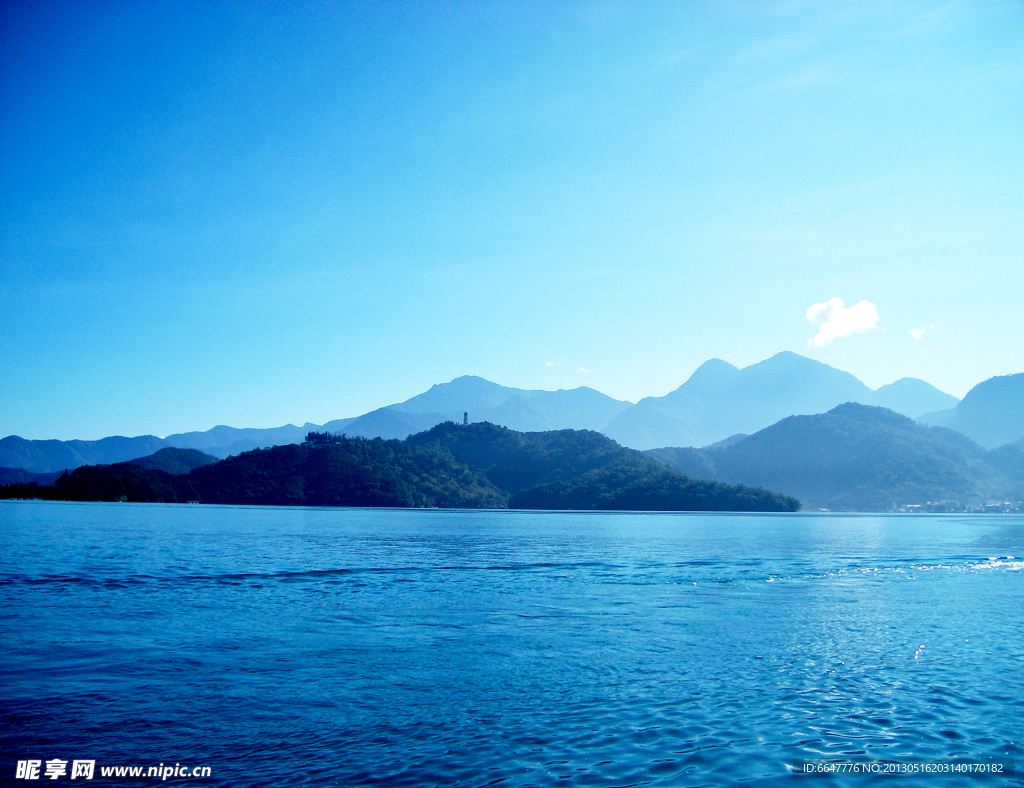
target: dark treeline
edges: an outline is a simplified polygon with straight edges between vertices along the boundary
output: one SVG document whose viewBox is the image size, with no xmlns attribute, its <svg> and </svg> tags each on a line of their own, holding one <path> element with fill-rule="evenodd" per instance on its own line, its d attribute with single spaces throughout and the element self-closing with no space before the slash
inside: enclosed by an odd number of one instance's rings
<svg viewBox="0 0 1024 788">
<path fill-rule="evenodd" d="M 344 439 L 344 435 L 340 433 L 310 431 L 306 433 L 305 443 L 310 444 L 342 443 Z"/>
<path fill-rule="evenodd" d="M 312 432 L 307 443 L 251 451 L 177 475 L 131 463 L 81 467 L 48 486 L 19 484 L 0 488 L 0 497 L 88 501 L 195 502 L 232 504 L 478 508 L 734 511 L 796 511 L 799 501 L 764 490 L 694 480 L 639 452 L 624 448 L 597 432 L 568 430 L 526 434 L 484 423 L 463 426 L 448 422 L 404 441 L 354 438 Z"/>
<path fill-rule="evenodd" d="M 36 498 L 48 500 L 87 501 L 182 502 L 193 499 L 188 493 L 189 485 L 183 482 L 182 478 L 159 470 L 147 470 L 130 462 L 104 466 L 82 466 L 59 477 L 52 485 L 42 486 L 35 483 L 9 485 L 0 489 L 0 498 Z"/>
<path fill-rule="evenodd" d="M 21 484 L 0 488 L 0 497 L 83 501 L 188 502 L 275 505 L 492 508 L 503 508 L 508 496 L 440 451 L 409 447 L 398 441 L 346 439 L 336 443 L 280 446 L 271 449 L 250 451 L 178 476 L 158 470 L 146 470 L 130 462 L 104 466 L 81 466 L 47 487 Z"/>
</svg>

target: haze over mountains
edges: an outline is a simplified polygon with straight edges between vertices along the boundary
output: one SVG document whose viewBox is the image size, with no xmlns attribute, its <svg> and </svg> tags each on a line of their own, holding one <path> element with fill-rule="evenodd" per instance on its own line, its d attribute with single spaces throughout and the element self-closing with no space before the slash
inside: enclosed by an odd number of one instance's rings
<svg viewBox="0 0 1024 788">
<path fill-rule="evenodd" d="M 585 429 L 601 431 L 618 415 L 633 406 L 630 402 L 616 400 L 588 387 L 556 391 L 524 390 L 501 386 L 476 376 L 464 376 L 445 384 L 435 385 L 426 392 L 402 403 L 382 408 L 352 420 L 337 428 L 327 424 L 324 428 L 339 429 L 349 436 L 394 438 L 401 439 L 447 421 L 461 422 L 468 411 L 470 423 L 488 422 L 523 432 L 530 432 L 563 429 Z"/>
<path fill-rule="evenodd" d="M 703 446 L 720 441 L 738 433 L 753 433 L 791 415 L 823 413 L 846 401 L 881 406 L 913 418 L 933 410 L 954 407 L 958 400 L 921 380 L 905 378 L 874 391 L 850 374 L 791 352 L 783 352 L 757 364 L 741 369 L 719 359 L 707 361 L 679 388 L 665 396 L 645 398 L 611 422 L 603 432 L 624 445 L 642 450 L 670 446 Z"/>
<path fill-rule="evenodd" d="M 1024 375 L 1007 376 L 1007 383 L 981 383 L 960 405 L 957 399 L 918 379 L 906 378 L 873 391 L 851 374 L 787 351 L 757 364 L 741 369 L 716 358 L 704 363 L 681 387 L 662 397 L 648 397 L 635 404 L 614 399 L 587 387 L 555 391 L 531 391 L 502 386 L 479 377 L 465 376 L 434 387 L 408 400 L 353 418 L 340 419 L 323 424 L 288 425 L 271 429 L 239 429 L 220 425 L 208 431 L 175 434 L 167 436 L 113 437 L 95 441 L 28 441 L 13 435 L 0 440 L 0 466 L 39 473 L 73 469 L 84 464 L 109 464 L 151 454 L 165 447 L 194 449 L 222 458 L 252 449 L 301 442 L 309 431 L 338 432 L 354 437 L 404 438 L 446 421 L 461 422 L 464 411 L 472 422 L 489 422 L 524 432 L 563 429 L 587 429 L 602 432 L 626 447 L 644 449 L 677 446 L 706 446 L 740 434 L 754 433 L 788 416 L 824 413 L 847 401 L 885 407 L 909 417 L 953 420 L 980 435 L 983 446 L 1001 445 L 1024 435 L 1019 406 Z"/>
<path fill-rule="evenodd" d="M 799 498 L 809 510 L 824 508 L 834 511 L 890 511 L 911 504 L 942 503 L 936 510 L 975 508 L 994 499 L 1019 501 L 1024 495 L 1024 440 L 989 452 L 963 434 L 946 428 L 927 426 L 884 408 L 846 403 L 821 414 L 788 417 L 756 433 L 721 446 L 699 449 L 678 447 L 652 449 L 648 453 L 693 478 L 764 487 Z"/>
<path fill-rule="evenodd" d="M 953 408 L 920 416 L 921 422 L 937 426 L 944 426 L 966 435 L 982 446 L 990 449 L 1024 438 L 1024 373 L 991 378 L 977 385 Z"/>
</svg>

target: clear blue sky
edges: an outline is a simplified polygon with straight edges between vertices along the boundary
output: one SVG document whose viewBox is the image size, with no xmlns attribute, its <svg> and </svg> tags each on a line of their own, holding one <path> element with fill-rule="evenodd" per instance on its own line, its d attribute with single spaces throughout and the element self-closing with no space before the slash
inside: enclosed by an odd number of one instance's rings
<svg viewBox="0 0 1024 788">
<path fill-rule="evenodd" d="M 852 372 L 873 387 L 909 375 L 960 396 L 981 379 L 1024 370 L 1024 7 L 1020 1 L 815 3 L 793 2 L 140 3 L 4 2 L 0 56 L 0 435 L 66 439 L 325 421 L 396 402 L 462 374 L 477 374 L 508 386 L 552 389 L 587 385 L 624 400 L 666 394 L 711 356 L 744 366 L 789 349 Z M 835 298 L 875 305 L 875 327 L 815 346 L 807 309 Z"/>
</svg>

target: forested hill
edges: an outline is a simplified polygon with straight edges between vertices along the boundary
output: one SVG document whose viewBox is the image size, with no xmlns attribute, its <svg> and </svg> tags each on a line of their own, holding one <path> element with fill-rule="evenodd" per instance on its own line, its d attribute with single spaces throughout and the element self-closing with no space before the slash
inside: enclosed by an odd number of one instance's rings
<svg viewBox="0 0 1024 788">
<path fill-rule="evenodd" d="M 501 488 L 512 494 L 534 486 L 574 478 L 630 457 L 643 463 L 640 467 L 652 467 L 642 453 L 625 448 L 600 433 L 587 430 L 563 430 L 543 432 L 520 432 L 489 423 L 457 425 L 448 421 L 429 430 L 409 437 L 405 442 L 412 446 L 435 446 L 448 452 L 458 461 L 485 475 Z"/>
<path fill-rule="evenodd" d="M 127 461 L 148 470 L 160 470 L 172 474 L 185 474 L 197 468 L 218 462 L 218 458 L 193 449 L 184 449 L 169 447 L 160 450 L 151 455 Z"/>
<path fill-rule="evenodd" d="M 132 461 L 105 466 L 82 466 L 60 477 L 52 486 L 14 485 L 0 489 L 0 497 L 36 497 L 56 500 L 219 503 L 224 504 L 400 507 L 503 508 L 508 495 L 441 451 L 411 447 L 397 441 L 345 439 L 325 445 L 286 445 L 263 450 L 258 449 L 196 468 L 187 474 L 174 475 L 158 469 L 146 469 Z"/>
<path fill-rule="evenodd" d="M 1019 500 L 1024 493 L 1024 444 L 1011 444 L 989 452 L 958 432 L 949 429 L 925 426 L 887 409 L 847 403 L 824 414 L 791 417 L 719 449 L 665 448 L 648 452 L 684 474 L 735 484 L 763 485 L 798 497 L 810 508 L 827 508 L 834 511 L 887 511 L 902 505 L 944 501 L 956 508 L 984 505 L 988 500 Z"/>
<path fill-rule="evenodd" d="M 131 463 L 81 467 L 45 487 L 21 484 L 0 488 L 0 497 L 34 497 L 58 500 L 111 500 L 289 505 L 484 508 L 733 511 L 796 511 L 799 501 L 764 490 L 691 479 L 640 452 L 624 448 L 596 432 L 567 430 L 526 434 L 485 423 L 462 425 L 446 423 L 402 441 L 335 437 L 328 440 L 251 451 L 177 475 Z"/>
<path fill-rule="evenodd" d="M 487 423 L 464 426 L 448 422 L 408 438 L 408 444 L 441 448 L 510 494 L 509 507 L 527 509 L 695 511 L 794 511 L 800 508 L 799 501 L 762 489 L 694 480 L 639 452 L 623 447 L 600 433 L 584 430 L 566 430 L 524 433 Z"/>
</svg>

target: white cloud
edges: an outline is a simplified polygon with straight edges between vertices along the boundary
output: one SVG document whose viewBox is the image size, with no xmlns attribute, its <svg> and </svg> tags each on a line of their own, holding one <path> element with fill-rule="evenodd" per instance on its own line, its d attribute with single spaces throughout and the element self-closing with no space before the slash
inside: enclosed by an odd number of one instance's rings
<svg viewBox="0 0 1024 788">
<path fill-rule="evenodd" d="M 589 374 L 591 371 L 581 366 L 577 369 L 577 373 L 582 373 Z"/>
<path fill-rule="evenodd" d="M 933 324 L 919 328 L 915 329 L 909 329 L 910 335 L 916 340 L 921 340 L 930 330 L 934 328 Z"/>
<path fill-rule="evenodd" d="M 837 297 L 826 302 L 813 305 L 806 311 L 806 319 L 819 327 L 818 333 L 807 342 L 809 346 L 821 348 L 837 338 L 850 336 L 855 333 L 862 333 L 877 326 L 879 317 L 876 305 L 866 300 L 862 300 L 850 308 L 846 308 L 842 299 Z"/>
</svg>

